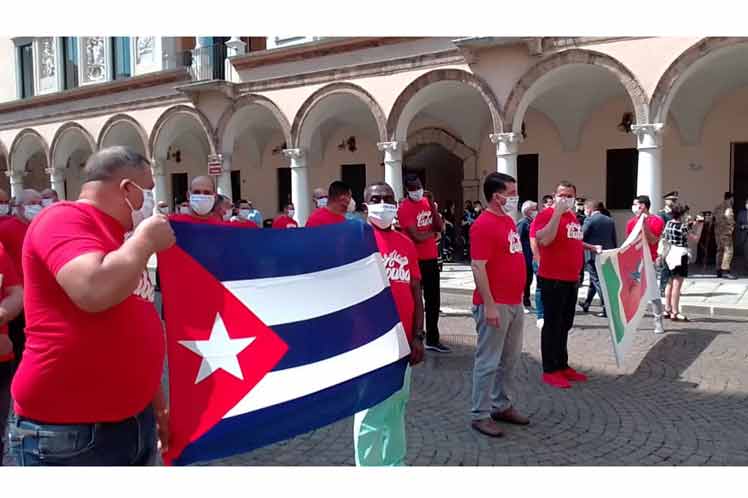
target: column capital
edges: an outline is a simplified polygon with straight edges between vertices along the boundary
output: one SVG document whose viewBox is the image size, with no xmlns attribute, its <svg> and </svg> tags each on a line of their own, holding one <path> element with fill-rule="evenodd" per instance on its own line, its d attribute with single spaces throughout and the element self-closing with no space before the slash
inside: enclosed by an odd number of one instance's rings
<svg viewBox="0 0 748 498">
<path fill-rule="evenodd" d="M 300 148 L 294 149 L 285 149 L 282 151 L 283 155 L 291 160 L 291 168 L 300 167 L 306 167 L 305 162 L 306 157 L 305 150 Z"/>
<path fill-rule="evenodd" d="M 631 130 L 632 133 L 637 136 L 637 149 L 647 149 L 658 148 L 662 146 L 662 138 L 664 127 L 664 123 L 656 123 L 652 124 L 642 124 L 632 125 Z"/>
<path fill-rule="evenodd" d="M 234 50 L 234 55 L 241 54 L 245 53 L 246 46 L 245 42 L 241 41 L 240 37 L 234 36 L 224 44 L 229 48 Z"/>
<path fill-rule="evenodd" d="M 377 143 L 377 147 L 380 151 L 393 153 L 398 151 L 402 152 L 406 146 L 406 142 L 392 141 L 388 142 L 381 142 Z"/>
<path fill-rule="evenodd" d="M 490 134 L 489 137 L 492 143 L 496 144 L 497 150 L 497 155 L 513 155 L 518 153 L 518 146 L 522 139 L 522 135 L 519 133 L 510 132 L 508 133 L 502 133 Z"/>
<path fill-rule="evenodd" d="M 5 175 L 12 180 L 14 180 L 18 182 L 22 181 L 23 177 L 27 175 L 27 172 L 23 171 L 10 170 L 10 171 L 6 170 Z"/>
</svg>

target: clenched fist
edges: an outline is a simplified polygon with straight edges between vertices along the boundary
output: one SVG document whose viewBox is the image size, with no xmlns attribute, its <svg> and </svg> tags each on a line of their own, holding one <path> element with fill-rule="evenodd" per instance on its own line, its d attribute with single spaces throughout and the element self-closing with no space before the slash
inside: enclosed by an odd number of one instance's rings
<svg viewBox="0 0 748 498">
<path fill-rule="evenodd" d="M 169 222 L 167 217 L 161 214 L 154 214 L 143 221 L 138 225 L 132 236 L 141 238 L 148 243 L 153 253 L 160 252 L 169 248 L 175 244 L 176 240 L 174 232 Z"/>
</svg>

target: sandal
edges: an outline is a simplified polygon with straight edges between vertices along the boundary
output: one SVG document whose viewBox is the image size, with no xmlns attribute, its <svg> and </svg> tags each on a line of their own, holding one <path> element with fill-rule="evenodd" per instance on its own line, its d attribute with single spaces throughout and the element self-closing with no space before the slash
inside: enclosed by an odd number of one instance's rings
<svg viewBox="0 0 748 498">
<path fill-rule="evenodd" d="M 680 313 L 676 313 L 678 314 L 673 314 L 671 319 L 674 321 L 690 322 L 689 321 L 689 319 L 684 315 Z"/>
<path fill-rule="evenodd" d="M 663 313 L 663 318 L 672 320 L 674 315 L 670 309 L 665 309 Z"/>
</svg>

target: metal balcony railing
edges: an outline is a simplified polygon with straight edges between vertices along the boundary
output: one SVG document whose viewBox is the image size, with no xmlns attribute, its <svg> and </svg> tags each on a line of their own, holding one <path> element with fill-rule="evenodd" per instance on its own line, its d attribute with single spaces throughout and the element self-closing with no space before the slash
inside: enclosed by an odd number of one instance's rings
<svg viewBox="0 0 748 498">
<path fill-rule="evenodd" d="M 227 55 L 227 48 L 224 43 L 219 44 L 192 49 L 192 50 L 185 53 L 185 61 L 188 53 L 190 57 L 190 71 L 193 79 L 198 81 L 205 80 L 221 80 L 225 79 L 225 62 Z"/>
</svg>

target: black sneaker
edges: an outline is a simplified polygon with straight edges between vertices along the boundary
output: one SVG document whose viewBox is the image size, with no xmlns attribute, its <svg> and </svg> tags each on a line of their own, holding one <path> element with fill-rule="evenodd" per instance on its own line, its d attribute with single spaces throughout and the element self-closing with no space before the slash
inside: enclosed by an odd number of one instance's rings
<svg viewBox="0 0 748 498">
<path fill-rule="evenodd" d="M 425 344 L 425 349 L 442 353 L 450 353 L 451 349 L 448 347 L 439 342 L 440 343 L 432 344 Z"/>
</svg>

